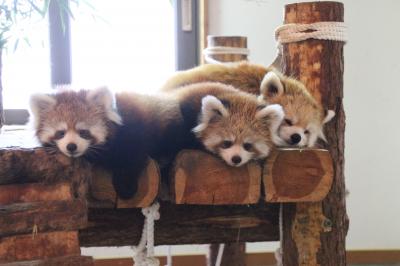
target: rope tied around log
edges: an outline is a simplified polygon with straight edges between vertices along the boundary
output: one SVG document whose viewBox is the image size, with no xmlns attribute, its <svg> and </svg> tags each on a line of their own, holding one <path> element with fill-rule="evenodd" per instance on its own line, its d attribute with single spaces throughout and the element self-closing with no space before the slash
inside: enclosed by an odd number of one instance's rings
<svg viewBox="0 0 400 266">
<path fill-rule="evenodd" d="M 145 217 L 141 238 L 137 246 L 132 246 L 134 263 L 138 266 L 159 266 L 160 264 L 158 259 L 154 257 L 154 221 L 160 219 L 159 209 L 160 207 L 158 201 L 150 206 L 142 209 L 142 213 Z"/>
<path fill-rule="evenodd" d="M 336 41 L 347 42 L 347 28 L 344 22 L 334 22 L 329 21 L 325 22 L 319 22 L 307 24 L 301 24 L 293 23 L 285 24 L 279 27 L 275 31 L 275 38 L 278 44 L 278 55 L 282 55 L 282 44 L 297 42 L 303 41 L 309 39 L 329 40 Z"/>
<path fill-rule="evenodd" d="M 230 54 L 240 55 L 244 55 L 248 56 L 250 54 L 250 50 L 246 48 L 236 47 L 215 46 L 213 47 L 208 47 L 205 49 L 203 51 L 204 58 L 207 63 L 214 64 L 221 64 L 225 63 L 215 59 L 214 60 L 211 56 L 213 55 Z"/>
</svg>

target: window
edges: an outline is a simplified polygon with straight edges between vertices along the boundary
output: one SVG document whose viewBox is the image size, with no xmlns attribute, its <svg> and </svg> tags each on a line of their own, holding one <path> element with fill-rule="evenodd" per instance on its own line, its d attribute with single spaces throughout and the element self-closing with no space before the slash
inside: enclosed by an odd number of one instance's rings
<svg viewBox="0 0 400 266">
<path fill-rule="evenodd" d="M 117 2 L 106 0 L 96 0 L 95 4 L 98 12 L 103 19 L 96 19 L 86 16 L 78 16 L 71 23 L 72 82 L 86 87 L 96 85 L 110 85 L 110 87 L 125 90 L 130 89 L 140 92 L 148 92 L 155 91 L 171 73 L 175 72 L 174 25 L 174 11 L 172 3 L 167 0 L 149 0 L 143 1 L 121 0 Z"/>
<path fill-rule="evenodd" d="M 28 114 L 26 110 L 29 96 L 33 92 L 48 90 L 52 84 L 67 83 L 71 82 L 81 87 L 92 87 L 100 85 L 107 85 L 118 90 L 125 90 L 129 89 L 141 92 L 154 92 L 175 69 L 183 69 L 195 66 L 198 60 L 197 51 L 197 0 L 153 0 L 139 1 L 123 0 L 117 1 L 97 0 L 92 2 L 98 14 L 95 19 L 87 14 L 80 14 L 78 9 L 74 14 L 74 19 L 69 23 L 65 23 L 66 36 L 62 31 L 57 8 L 50 8 L 50 21 L 42 25 L 41 30 L 35 32 L 39 45 L 33 43 L 31 47 L 20 47 L 16 53 L 9 53 L 4 56 L 3 81 L 3 87 L 6 124 L 22 124 L 26 122 Z M 183 30 L 181 20 L 182 12 L 191 12 L 192 31 Z M 182 10 L 182 2 L 191 8 Z M 50 36 L 47 32 L 50 25 Z"/>
</svg>

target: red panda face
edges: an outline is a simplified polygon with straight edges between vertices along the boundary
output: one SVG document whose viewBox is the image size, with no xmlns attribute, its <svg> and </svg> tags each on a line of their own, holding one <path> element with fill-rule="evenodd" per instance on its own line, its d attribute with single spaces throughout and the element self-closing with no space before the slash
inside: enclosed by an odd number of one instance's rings
<svg viewBox="0 0 400 266">
<path fill-rule="evenodd" d="M 245 97 L 237 95 L 230 95 L 221 99 L 208 95 L 202 99 L 202 107 L 198 126 L 193 129 L 197 136 L 201 141 L 206 149 L 218 155 L 228 164 L 232 166 L 240 166 L 253 159 L 259 159 L 267 157 L 274 145 L 277 129 L 284 115 L 282 109 L 279 105 L 272 105 L 268 106 L 262 105 L 253 97 Z"/>
<path fill-rule="evenodd" d="M 311 95 L 307 91 L 303 84 L 293 79 L 285 78 L 283 82 L 277 74 L 272 71 L 266 74 L 261 84 L 261 93 L 260 98 L 268 102 L 281 105 L 284 111 L 285 116 L 278 130 L 278 135 L 280 139 L 279 146 L 314 147 L 318 138 L 325 140 L 323 132 L 323 125 L 332 119 L 335 113 L 331 110 L 327 111 L 324 116 L 322 109 Z"/>
<path fill-rule="evenodd" d="M 113 111 L 112 106 L 113 99 L 111 93 L 106 89 L 103 88 L 91 91 L 62 91 L 54 95 L 36 94 L 31 97 L 31 108 L 36 134 L 40 142 L 50 147 L 55 147 L 65 155 L 71 157 L 78 157 L 90 151 L 97 152 L 96 148 L 98 144 L 103 144 L 106 140 L 109 130 L 107 125 L 108 121 L 112 121 L 116 123 L 121 123 L 121 119 L 118 114 Z"/>
</svg>

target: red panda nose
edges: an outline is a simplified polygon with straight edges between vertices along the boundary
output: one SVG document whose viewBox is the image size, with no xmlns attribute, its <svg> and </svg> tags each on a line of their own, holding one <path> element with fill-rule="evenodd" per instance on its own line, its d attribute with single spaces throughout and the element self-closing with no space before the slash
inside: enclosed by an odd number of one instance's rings
<svg viewBox="0 0 400 266">
<path fill-rule="evenodd" d="M 69 152 L 72 153 L 76 151 L 77 149 L 77 145 L 74 143 L 69 143 L 66 147 Z"/>
<path fill-rule="evenodd" d="M 300 142 L 301 140 L 301 136 L 299 134 L 295 133 L 296 134 L 292 134 L 290 138 L 291 138 L 291 144 L 296 144 Z"/>
<path fill-rule="evenodd" d="M 235 165 L 239 164 L 242 160 L 240 156 L 234 155 L 236 156 L 233 156 L 231 160 Z"/>
</svg>

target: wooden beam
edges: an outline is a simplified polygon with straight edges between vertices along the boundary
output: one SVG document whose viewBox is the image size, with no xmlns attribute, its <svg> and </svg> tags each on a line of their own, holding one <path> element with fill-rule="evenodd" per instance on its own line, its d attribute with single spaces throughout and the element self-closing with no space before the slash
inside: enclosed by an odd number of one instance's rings
<svg viewBox="0 0 400 266">
<path fill-rule="evenodd" d="M 264 166 L 263 176 L 264 188 L 266 195 L 266 201 L 271 202 L 309 202 L 320 201 L 325 198 L 331 187 L 333 177 L 332 160 L 328 150 L 312 149 L 281 149 L 272 153 L 268 158 Z"/>
<path fill-rule="evenodd" d="M 161 202 L 160 213 L 161 219 L 155 222 L 155 241 L 156 245 L 170 244 L 199 244 L 242 241 L 245 242 L 268 241 L 277 241 L 279 238 L 278 225 L 278 206 L 274 204 L 268 204 L 261 202 L 255 205 L 237 206 L 208 206 L 186 205 L 177 205 L 165 202 Z M 138 243 L 142 232 L 143 220 L 144 218 L 140 209 L 89 209 L 89 227 L 80 230 L 79 238 L 82 246 L 117 246 L 132 245 Z"/>
<path fill-rule="evenodd" d="M 56 232 L 24 235 L 7 237 L 1 238 L 0 245 L 0 263 L 20 261 L 29 260 L 49 258 L 72 255 L 80 255 L 80 250 L 77 232 L 71 231 L 65 232 Z"/>
<path fill-rule="evenodd" d="M 283 226 L 282 230 L 283 258 L 283 265 L 313 265 L 336 266 L 346 265 L 345 240 L 348 228 L 348 221 L 345 203 L 344 164 L 344 139 L 345 119 L 342 100 L 343 96 L 343 42 L 310 39 L 305 41 L 287 44 L 283 44 L 282 66 L 284 74 L 296 77 L 302 81 L 317 100 L 327 108 L 336 110 L 336 117 L 326 125 L 325 132 L 328 142 L 327 147 L 333 159 L 333 183 L 330 191 L 322 203 L 311 203 L 285 204 L 283 208 Z M 343 21 L 344 8 L 342 3 L 334 2 L 309 2 L 305 3 L 291 4 L 285 6 L 285 23 L 311 23 L 325 21 Z M 310 214 L 310 208 L 315 212 L 321 214 L 328 222 L 325 227 L 320 227 L 299 232 L 296 226 L 302 222 L 306 229 L 320 219 Z"/>
<path fill-rule="evenodd" d="M 158 194 L 160 178 L 158 166 L 153 160 L 149 160 L 148 166 L 140 178 L 138 192 L 132 199 L 128 200 L 117 199 L 116 193 L 112 185 L 110 173 L 101 168 L 93 167 L 82 158 L 72 159 L 60 153 L 50 153 L 46 151 L 46 148 L 39 147 L 31 149 L 21 148 L 4 148 L 0 149 L 0 162 L 2 166 L 0 169 L 0 191 L 8 191 L 3 194 L 0 193 L 0 200 L 5 202 L 36 201 L 48 197 L 52 197 L 56 200 L 64 195 L 66 186 L 49 188 L 45 185 L 61 182 L 71 183 L 74 199 L 82 196 L 86 197 L 88 180 L 91 180 L 90 197 L 90 206 L 97 207 L 123 208 L 144 207 L 150 205 Z M 28 182 L 40 182 L 43 184 L 31 185 L 20 185 Z M 51 192 L 52 189 L 59 189 L 60 194 Z M 7 184 L 15 184 L 10 186 L 3 186 Z"/>
<path fill-rule="evenodd" d="M 20 203 L 8 205 L 0 205 L 0 237 L 21 234 L 26 234 L 37 231 L 38 232 L 42 232 L 60 230 L 76 230 L 85 227 L 87 224 L 87 208 L 85 200 L 77 199 L 79 200 L 67 201 L 58 201 L 26 203 Z"/>
<path fill-rule="evenodd" d="M 53 265 L 62 266 L 93 266 L 94 264 L 92 257 L 74 255 L 72 256 L 65 256 L 61 257 L 44 259 L 36 260 L 22 261 L 6 263 L 0 263 L 0 266 L 55 266 Z M 118 264 L 113 264 L 116 265 L 121 266 Z M 132 266 L 132 264 L 129 265 Z"/>
<path fill-rule="evenodd" d="M 20 203 L 24 203 L 44 201 L 55 201 L 72 200 L 73 197 L 71 193 L 71 189 L 70 184 L 64 182 L 52 185 L 36 183 L 5 185 L 0 185 L 0 205 L 4 205 Z"/>
<path fill-rule="evenodd" d="M 171 190 L 174 196 L 175 203 L 180 204 L 199 204 L 210 205 L 233 204 L 252 204 L 257 203 L 260 198 L 261 174 L 261 168 L 258 164 L 253 162 L 240 167 L 233 167 L 229 166 L 223 161 L 216 157 L 205 152 L 194 150 L 186 150 L 179 153 L 176 158 L 174 167 L 172 171 Z"/>
</svg>

